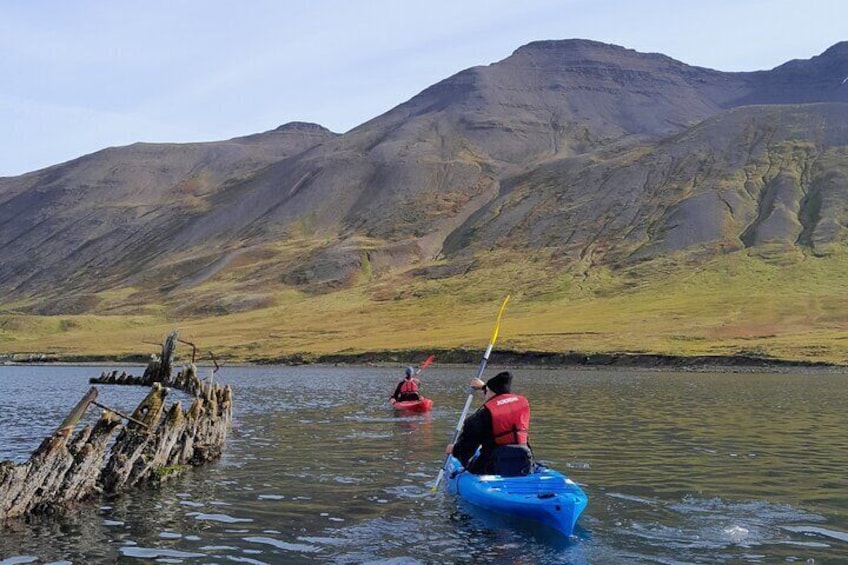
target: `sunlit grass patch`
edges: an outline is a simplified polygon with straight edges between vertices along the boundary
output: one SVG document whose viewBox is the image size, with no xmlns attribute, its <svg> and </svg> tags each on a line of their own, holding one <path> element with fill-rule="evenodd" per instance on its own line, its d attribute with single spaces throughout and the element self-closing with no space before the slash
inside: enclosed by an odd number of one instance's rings
<svg viewBox="0 0 848 565">
<path fill-rule="evenodd" d="M 366 268 L 353 286 L 315 295 L 274 282 L 280 261 L 301 250 L 276 248 L 259 250 L 198 285 L 173 292 L 166 302 L 144 305 L 145 316 L 107 313 L 131 311 L 128 305 L 140 296 L 130 288 L 99 294 L 101 314 L 78 316 L 38 316 L 0 313 L 0 352 L 51 351 L 77 355 L 137 354 L 155 351 L 155 344 L 173 328 L 204 349 L 235 360 L 271 360 L 294 354 L 315 355 L 340 352 L 394 351 L 485 347 L 499 305 L 506 293 L 512 296 L 502 323 L 497 350 L 604 353 L 634 352 L 676 355 L 753 355 L 782 359 L 845 361 L 848 355 L 848 255 L 841 246 L 825 258 L 801 253 L 775 260 L 769 253 L 740 251 L 697 262 L 682 254 L 620 268 L 566 269 L 550 255 L 523 256 L 501 249 L 474 258 L 470 268 L 430 278 L 417 268 L 398 271 L 374 278 Z M 259 281 L 248 276 L 257 262 L 266 264 Z"/>
</svg>

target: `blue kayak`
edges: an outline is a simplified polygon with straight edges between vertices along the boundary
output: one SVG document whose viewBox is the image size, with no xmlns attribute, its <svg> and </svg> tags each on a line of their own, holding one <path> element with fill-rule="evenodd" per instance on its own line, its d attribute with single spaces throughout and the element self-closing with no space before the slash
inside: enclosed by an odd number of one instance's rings
<svg viewBox="0 0 848 565">
<path fill-rule="evenodd" d="M 577 484 L 560 472 L 539 465 L 534 472 L 526 476 L 508 477 L 497 475 L 477 475 L 467 472 L 456 458 L 449 455 L 445 469 L 447 479 L 446 486 L 449 492 L 458 496 L 468 503 L 484 510 L 512 518 L 545 525 L 567 536 L 571 535 L 577 520 L 587 505 L 587 496 Z"/>
</svg>

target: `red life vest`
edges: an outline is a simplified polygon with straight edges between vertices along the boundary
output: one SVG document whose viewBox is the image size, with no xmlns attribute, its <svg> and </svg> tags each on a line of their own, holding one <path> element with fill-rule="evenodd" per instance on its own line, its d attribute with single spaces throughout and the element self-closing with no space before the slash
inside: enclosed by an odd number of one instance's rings
<svg viewBox="0 0 848 565">
<path fill-rule="evenodd" d="M 497 445 L 508 445 L 515 444 L 524 445 L 528 444 L 530 417 L 530 409 L 528 400 L 523 396 L 512 394 L 501 394 L 490 399 L 485 404 L 492 416 L 492 428 L 494 440 Z"/>
<path fill-rule="evenodd" d="M 418 393 L 418 383 L 416 379 L 405 379 L 399 391 L 401 394 L 406 393 Z"/>
</svg>

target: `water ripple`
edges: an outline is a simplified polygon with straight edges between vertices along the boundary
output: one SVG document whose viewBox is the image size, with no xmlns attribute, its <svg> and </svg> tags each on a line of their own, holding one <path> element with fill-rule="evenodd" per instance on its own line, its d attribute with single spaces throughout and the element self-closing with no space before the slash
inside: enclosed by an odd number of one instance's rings
<svg viewBox="0 0 848 565">
<path fill-rule="evenodd" d="M 233 524 L 231 523 L 249 522 L 253 522 L 254 520 L 250 518 L 238 518 L 223 514 L 188 513 L 188 516 L 193 516 L 197 520 L 212 521 Z"/>
<path fill-rule="evenodd" d="M 197 553 L 187 552 L 158 548 L 148 548 L 137 546 L 125 546 L 118 549 L 120 553 L 127 557 L 131 557 L 147 559 L 168 558 L 185 558 L 206 557 L 207 555 L 203 553 Z"/>
<path fill-rule="evenodd" d="M 810 535 L 817 535 L 832 539 L 834 539 L 848 543 L 848 532 L 844 532 L 810 525 L 803 525 L 799 526 L 785 526 L 784 529 L 792 532 Z"/>
<path fill-rule="evenodd" d="M 267 537 L 245 537 L 244 540 L 248 542 L 271 545 L 271 546 L 288 551 L 307 553 L 321 552 L 321 548 L 311 545 L 291 543 Z"/>
</svg>

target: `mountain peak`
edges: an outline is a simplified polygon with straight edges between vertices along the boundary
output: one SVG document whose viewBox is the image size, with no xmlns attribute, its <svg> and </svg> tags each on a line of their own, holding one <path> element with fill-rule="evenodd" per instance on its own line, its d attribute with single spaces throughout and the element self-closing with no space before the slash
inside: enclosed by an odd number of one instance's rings
<svg viewBox="0 0 848 565">
<path fill-rule="evenodd" d="M 629 66 L 635 64 L 636 66 L 673 63 L 680 66 L 681 63 L 665 55 L 657 53 L 645 53 L 621 46 L 593 40 L 579 39 L 567 39 L 565 40 L 548 40 L 531 42 L 517 49 L 510 58 L 514 60 L 523 60 L 527 58 L 540 58 L 547 61 L 556 61 L 557 66 L 562 67 L 576 64 L 597 63 Z"/>
<path fill-rule="evenodd" d="M 544 40 L 531 42 L 515 50 L 513 55 L 537 54 L 542 53 L 563 56 L 575 55 L 581 57 L 607 55 L 613 54 L 618 56 L 637 53 L 636 51 L 617 45 L 604 43 L 599 41 L 582 39 L 567 39 L 565 40 Z"/>
<path fill-rule="evenodd" d="M 283 124 L 271 131 L 279 133 L 294 132 L 321 132 L 332 133 L 330 130 L 319 124 L 309 122 L 294 121 Z"/>
<path fill-rule="evenodd" d="M 304 139 L 309 138 L 330 138 L 339 135 L 319 124 L 307 122 L 293 121 L 279 126 L 275 129 L 256 134 L 234 138 L 232 141 L 253 142 L 291 137 Z"/>
<path fill-rule="evenodd" d="M 837 43 L 830 47 L 821 54 L 821 57 L 831 57 L 848 58 L 848 41 L 843 41 Z"/>
<path fill-rule="evenodd" d="M 833 45 L 820 54 L 807 59 L 793 59 L 777 67 L 772 70 L 785 72 L 786 70 L 793 71 L 801 70 L 808 71 L 812 69 L 828 69 L 831 71 L 848 72 L 848 41 L 843 41 Z"/>
<path fill-rule="evenodd" d="M 626 49 L 620 46 L 601 42 L 600 41 L 575 38 L 570 39 L 558 40 L 544 40 L 534 41 L 518 48 L 514 53 L 519 53 L 528 50 L 564 50 L 587 49 L 601 49 L 624 50 Z"/>
</svg>

